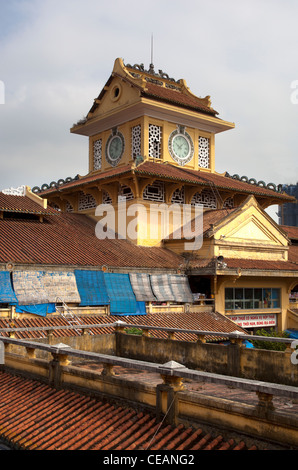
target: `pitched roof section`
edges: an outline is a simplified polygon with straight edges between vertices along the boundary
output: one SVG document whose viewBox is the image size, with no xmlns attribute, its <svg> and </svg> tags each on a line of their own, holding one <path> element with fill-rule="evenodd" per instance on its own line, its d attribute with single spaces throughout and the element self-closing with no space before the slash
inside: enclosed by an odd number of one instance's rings
<svg viewBox="0 0 298 470">
<path fill-rule="evenodd" d="M 288 202 L 293 200 L 292 196 L 271 189 L 235 179 L 221 174 L 213 173 L 197 170 L 192 170 L 172 165 L 168 163 L 158 163 L 151 161 L 145 161 L 136 167 L 129 165 L 112 169 L 104 173 L 87 175 L 71 182 L 63 184 L 59 187 L 59 191 L 65 191 L 74 188 L 82 187 L 94 183 L 98 183 L 111 180 L 111 179 L 125 174 L 132 175 L 134 174 L 140 177 L 144 176 L 149 176 L 167 180 L 180 182 L 192 185 L 198 185 L 198 187 L 216 188 L 220 190 L 227 190 L 247 194 L 253 194 L 257 197 L 272 197 L 283 202 Z M 36 187 L 36 192 L 42 195 L 50 195 L 56 192 L 57 188 L 55 187 L 42 190 Z"/>
<path fill-rule="evenodd" d="M 125 322 L 135 326 L 139 325 L 157 327 L 197 330 L 230 333 L 237 330 L 246 335 L 245 329 L 244 329 L 223 315 L 216 312 L 188 312 L 186 313 L 167 313 L 166 315 L 162 313 L 156 313 L 144 315 L 129 316 L 125 317 Z M 68 320 L 61 316 L 55 316 L 51 317 L 17 318 L 12 321 L 0 318 L 0 328 L 4 328 L 15 327 L 15 337 L 18 339 L 38 338 L 47 337 L 47 332 L 42 330 L 36 331 L 18 331 L 18 328 L 38 328 L 60 326 L 69 326 Z M 87 315 L 82 315 L 80 319 L 81 324 L 90 325 L 96 325 L 100 324 L 104 325 L 111 324 L 120 320 L 118 316 L 109 315 L 105 316 Z M 196 342 L 197 338 L 196 334 L 185 332 L 177 332 L 175 335 L 175 340 Z M 57 338 L 67 336 L 76 336 L 77 332 L 73 329 L 52 330 L 53 336 Z M 96 335 L 106 334 L 110 334 L 114 332 L 114 326 L 91 328 L 91 332 Z M 150 330 L 151 336 L 158 338 L 167 338 L 167 331 Z M 209 341 L 217 341 L 223 339 L 213 335 L 209 335 L 205 338 Z M 3 336 L 8 336 L 8 333 L 2 332 Z"/>
<path fill-rule="evenodd" d="M 204 171 L 182 168 L 166 163 L 144 162 L 135 169 L 135 173 L 139 174 L 155 176 L 160 176 L 174 180 L 186 182 L 192 184 L 197 184 L 201 186 L 214 187 L 221 189 L 250 194 L 254 194 L 257 196 L 272 196 L 286 200 L 294 200 L 286 194 L 275 191 L 255 184 L 251 184 L 245 181 L 241 181 L 225 175 L 214 173 L 209 173 Z"/>
<path fill-rule="evenodd" d="M 164 248 L 139 247 L 134 245 L 127 240 L 107 239 L 101 240 L 96 237 L 95 232 L 96 221 L 84 215 L 58 212 L 55 217 L 49 216 L 45 217 L 43 223 L 31 220 L 4 219 L 0 221 L 0 262 L 31 263 L 43 264 L 89 266 L 135 267 L 176 269 L 182 261 L 181 257 Z"/>
<path fill-rule="evenodd" d="M 221 222 L 231 214 L 237 210 L 237 208 L 231 209 L 226 208 L 224 209 L 212 209 L 204 211 L 203 216 L 203 236 L 206 236 L 211 227 L 217 223 Z M 190 239 L 199 233 L 195 233 L 196 223 L 196 219 L 194 218 L 189 222 L 182 227 L 182 234 L 179 229 L 175 231 L 168 236 L 167 240 L 175 240 L 179 238 L 181 233 L 181 240 Z"/>
<path fill-rule="evenodd" d="M 132 407 L 119 406 L 99 399 L 65 389 L 57 390 L 41 382 L 0 371 L 1 416 L 0 421 L 0 433 L 7 443 L 16 449 L 27 450 L 157 450 L 239 450 L 258 449 L 254 443 L 247 444 L 240 438 L 226 439 L 218 433 L 207 432 L 200 428 L 188 427 L 181 424 L 174 426 L 158 421 L 155 417 L 147 412 L 140 412 Z"/>
<path fill-rule="evenodd" d="M 286 226 L 282 225 L 281 227 L 287 234 L 290 240 L 297 241 L 298 239 L 298 227 L 292 226 Z"/>
<path fill-rule="evenodd" d="M 147 83 L 144 91 L 142 91 L 142 96 L 151 98 L 177 106 L 180 106 L 187 109 L 192 109 L 196 111 L 214 116 L 218 115 L 218 112 L 204 104 L 198 98 L 190 96 L 184 93 L 180 90 L 171 89 L 151 83 Z"/>
<path fill-rule="evenodd" d="M 0 192 L 0 211 L 6 212 L 34 214 L 39 215 L 56 215 L 57 211 L 50 207 L 45 208 L 36 202 L 31 199 L 27 196 L 18 196 L 7 194 Z"/>
<path fill-rule="evenodd" d="M 225 274 L 227 270 L 232 269 L 240 269 L 244 271 L 256 270 L 261 271 L 276 271 L 277 273 L 281 273 L 281 271 L 288 271 L 292 273 L 297 277 L 298 269 L 298 246 L 289 246 L 288 261 L 274 261 L 258 259 L 227 258 L 224 259 L 227 266 L 224 271 L 223 269 L 221 274 Z M 189 268 L 194 270 L 199 269 L 211 268 L 215 271 L 215 259 L 207 259 L 197 258 L 193 257 L 189 262 Z"/>
<path fill-rule="evenodd" d="M 214 117 L 219 114 L 211 106 L 210 97 L 201 98 L 191 93 L 183 79 L 177 81 L 161 71 L 156 72 L 152 66 L 146 71 L 142 65 L 125 65 L 120 58 L 115 60 L 113 71 L 97 98 L 94 102 L 87 116 L 87 120 L 93 114 L 100 105 L 102 99 L 115 76 L 120 78 L 131 86 L 137 88 L 140 92 L 141 96 L 168 103 L 188 109 L 192 109 L 201 113 L 210 115 Z"/>
</svg>

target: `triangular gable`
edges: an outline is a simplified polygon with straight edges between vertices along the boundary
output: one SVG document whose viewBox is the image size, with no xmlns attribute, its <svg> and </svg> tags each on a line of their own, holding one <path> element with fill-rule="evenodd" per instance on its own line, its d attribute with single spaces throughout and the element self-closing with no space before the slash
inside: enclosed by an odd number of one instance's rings
<svg viewBox="0 0 298 470">
<path fill-rule="evenodd" d="M 90 118 L 106 115 L 110 112 L 117 111 L 139 101 L 139 87 L 128 79 L 115 75 L 111 75 L 111 76 L 99 95 L 94 101 L 94 103 L 89 112 L 87 117 Z"/>
<path fill-rule="evenodd" d="M 267 244 L 279 246 L 288 246 L 289 240 L 286 234 L 274 221 L 259 205 L 254 197 L 250 196 L 243 205 L 232 212 L 230 216 L 226 217 L 213 226 L 212 236 L 217 240 L 224 240 L 226 244 L 229 242 L 233 243 L 260 244 Z"/>
</svg>

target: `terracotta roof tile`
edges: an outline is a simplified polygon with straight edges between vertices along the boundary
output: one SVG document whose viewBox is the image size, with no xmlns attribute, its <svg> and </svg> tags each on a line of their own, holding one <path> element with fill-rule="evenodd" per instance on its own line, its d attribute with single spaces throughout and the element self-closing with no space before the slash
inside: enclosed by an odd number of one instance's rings
<svg viewBox="0 0 298 470">
<path fill-rule="evenodd" d="M 153 98 L 165 102 L 170 103 L 200 112 L 214 116 L 218 115 L 218 112 L 204 104 L 203 104 L 201 99 L 197 97 L 193 97 L 178 90 L 173 89 L 161 86 L 148 82 L 147 81 L 146 88 L 142 93 L 142 96 Z"/>
<path fill-rule="evenodd" d="M 54 215 L 58 213 L 56 210 L 50 207 L 44 208 L 39 204 L 31 199 L 27 196 L 19 196 L 7 194 L 0 192 L 0 211 L 8 212 L 21 213 L 33 214 L 40 215 Z"/>
<path fill-rule="evenodd" d="M 225 256 L 225 263 L 227 264 L 227 268 L 235 269 L 239 268 L 243 270 L 256 270 L 285 271 L 298 271 L 298 247 L 289 246 L 289 261 L 274 261 L 258 259 L 226 258 Z M 213 259 L 193 258 L 189 263 L 189 269 L 199 269 L 208 268 L 215 270 L 215 258 Z"/>
<path fill-rule="evenodd" d="M 294 226 L 289 226 L 281 225 L 281 228 L 287 233 L 288 237 L 292 240 L 298 240 L 298 227 Z"/>
<path fill-rule="evenodd" d="M 60 185 L 50 187 L 41 191 L 42 195 L 50 194 L 57 191 L 57 187 L 59 191 L 66 190 L 91 183 L 112 178 L 116 176 L 121 175 L 127 173 L 131 173 L 131 165 L 118 166 L 120 167 L 109 169 L 103 173 L 98 173 L 79 177 L 78 179 L 75 179 L 70 182 L 66 182 Z"/>
<path fill-rule="evenodd" d="M 170 180 L 179 181 L 191 184 L 207 187 L 217 187 L 218 189 L 229 190 L 247 194 L 253 194 L 264 197 L 273 197 L 285 201 L 292 201 L 294 198 L 284 193 L 278 192 L 268 188 L 252 184 L 229 177 L 222 174 L 215 173 L 178 167 L 169 163 L 159 163 L 151 161 L 145 161 L 134 169 L 135 174 L 141 176 L 154 176 L 157 178 L 164 178 Z M 59 187 L 59 191 L 67 190 L 103 180 L 108 180 L 119 175 L 132 173 L 132 169 L 131 165 L 126 165 L 122 167 L 114 168 L 105 172 L 91 175 L 87 175 L 71 182 L 63 184 Z M 58 190 L 55 188 L 40 191 L 42 195 L 50 195 Z"/>
<path fill-rule="evenodd" d="M 252 445 L 244 442 L 230 439 L 226 440 L 216 431 L 212 433 L 206 433 L 201 427 L 197 429 L 191 426 L 185 427 L 184 425 L 172 426 L 159 421 L 148 412 L 139 412 L 131 407 L 112 405 L 106 397 L 105 403 L 99 399 L 68 390 L 57 390 L 47 385 L 32 379 L 17 376 L 1 370 L 0 375 L 0 394 L 1 398 L 0 411 L 0 435 L 3 440 L 14 449 L 25 450 L 94 450 L 98 449 L 147 450 L 208 450 L 257 449 L 257 443 Z"/>
<path fill-rule="evenodd" d="M 235 330 L 235 323 L 228 318 L 216 312 L 199 312 L 175 313 L 155 313 L 144 315 L 126 316 L 121 319 L 129 324 L 137 326 L 138 325 L 182 329 L 199 330 L 230 333 Z M 24 318 L 13 319 L 13 327 L 10 322 L 4 319 L 0 319 L 0 328 L 15 327 L 15 338 L 20 339 L 46 337 L 46 332 L 42 331 L 34 331 L 26 332 L 18 331 L 18 328 L 30 327 L 65 326 L 70 326 L 66 318 L 57 315 L 52 317 Z M 80 315 L 80 322 L 85 325 L 100 324 L 112 324 L 119 320 L 119 316 L 105 315 Z M 181 333 L 176 333 L 175 338 L 182 341 L 197 341 L 197 335 L 190 333 Z M 60 329 L 62 330 L 53 330 L 54 337 L 73 336 L 77 335 L 76 329 L 70 330 Z M 92 334 L 109 334 L 114 332 L 114 326 L 102 328 L 99 327 L 91 328 Z M 151 336 L 159 338 L 167 338 L 167 332 L 155 330 L 151 330 Z M 245 330 L 238 326 L 236 329 L 245 333 Z M 207 339 L 213 340 L 218 338 L 210 336 Z M 3 336 L 8 336 L 8 333 L 3 332 Z"/>
<path fill-rule="evenodd" d="M 127 240 L 108 239 L 100 240 L 95 236 L 95 221 L 87 216 L 79 214 L 59 213 L 54 217 L 46 217 L 43 222 L 28 220 L 4 219 L 0 221 L 0 262 L 10 262 L 30 264 L 34 263 L 39 264 L 91 266 L 101 266 L 106 265 L 114 267 L 175 268 L 182 262 L 181 257 L 164 248 L 136 246 Z"/>
<path fill-rule="evenodd" d="M 158 176 L 176 180 L 179 181 L 183 181 L 209 187 L 214 186 L 220 189 L 224 189 L 251 194 L 274 197 L 286 200 L 292 200 L 293 198 L 285 193 L 281 193 L 259 186 L 242 181 L 217 173 L 210 173 L 202 171 L 177 167 L 168 163 L 159 163 L 146 161 L 135 169 L 135 174 L 144 174 Z"/>
<path fill-rule="evenodd" d="M 268 260 L 238 259 L 227 259 L 225 258 L 228 268 L 255 269 L 261 270 L 292 271 L 298 271 L 298 246 L 289 246 L 289 261 L 272 261 Z"/>
</svg>

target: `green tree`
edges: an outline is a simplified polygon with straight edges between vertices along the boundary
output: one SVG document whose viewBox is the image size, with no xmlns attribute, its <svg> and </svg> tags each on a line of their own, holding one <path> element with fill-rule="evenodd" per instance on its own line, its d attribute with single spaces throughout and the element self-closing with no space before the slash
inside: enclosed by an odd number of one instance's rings
<svg viewBox="0 0 298 470">
<path fill-rule="evenodd" d="M 276 342 L 257 340 L 250 340 L 253 344 L 255 348 L 260 349 L 272 350 L 283 351 L 286 349 L 286 344 L 281 342 Z M 278 332 L 274 331 L 271 327 L 270 331 L 264 330 L 266 329 L 257 330 L 256 335 L 259 336 L 273 337 L 284 338 L 288 338 L 289 334 L 288 333 L 284 331 Z"/>
</svg>

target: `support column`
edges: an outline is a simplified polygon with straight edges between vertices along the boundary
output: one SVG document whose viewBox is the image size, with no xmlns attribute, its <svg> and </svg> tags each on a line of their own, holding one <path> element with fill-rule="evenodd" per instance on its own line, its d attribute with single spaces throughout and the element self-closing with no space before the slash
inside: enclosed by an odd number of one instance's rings
<svg viewBox="0 0 298 470">
<path fill-rule="evenodd" d="M 265 413 L 269 411 L 273 411 L 274 410 L 273 399 L 273 395 L 268 393 L 265 393 L 257 391 L 258 400 L 258 405 L 257 405 L 260 411 Z"/>
<path fill-rule="evenodd" d="M 68 358 L 68 353 L 64 350 L 71 347 L 67 345 L 62 343 L 58 343 L 60 344 L 54 345 L 57 350 L 52 352 L 53 360 L 49 364 L 49 384 L 53 386 L 57 389 L 59 389 L 61 385 L 61 381 L 62 367 L 70 364 L 72 362 Z"/>
<path fill-rule="evenodd" d="M 184 390 L 183 380 L 179 375 L 179 370 L 186 369 L 184 366 L 174 361 L 170 361 L 159 368 L 161 369 L 160 374 L 163 380 L 163 384 L 158 384 L 156 388 L 156 416 L 159 421 L 165 414 L 165 421 L 173 425 L 177 425 L 178 421 L 179 410 L 177 396 L 177 392 Z"/>
<path fill-rule="evenodd" d="M 113 376 L 115 375 L 114 368 L 113 370 L 114 366 L 115 365 L 111 364 L 104 363 L 103 365 L 103 369 L 101 375 L 106 377 Z"/>
</svg>

